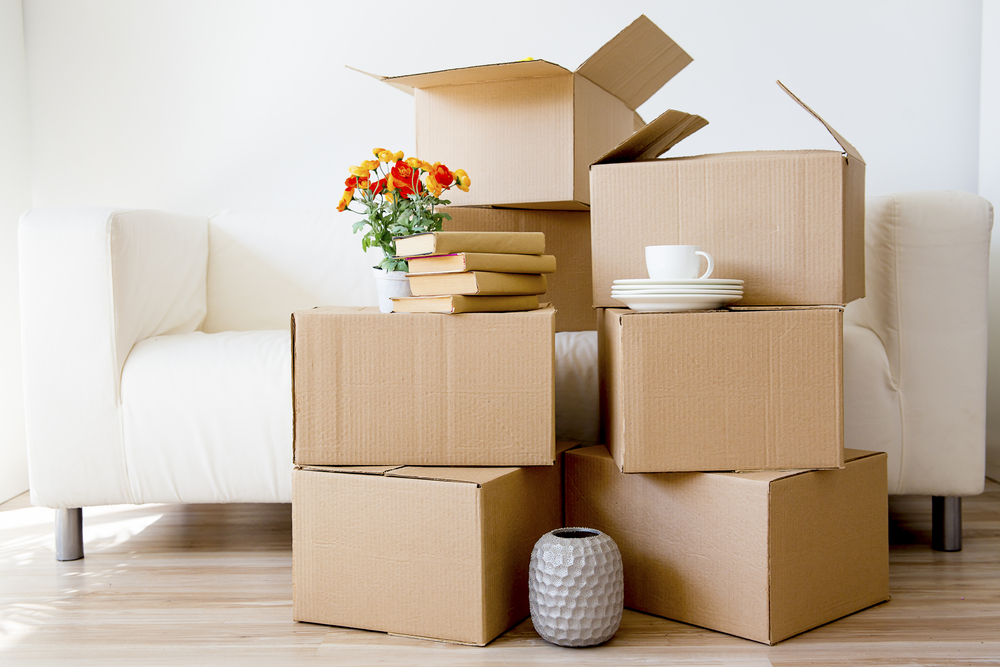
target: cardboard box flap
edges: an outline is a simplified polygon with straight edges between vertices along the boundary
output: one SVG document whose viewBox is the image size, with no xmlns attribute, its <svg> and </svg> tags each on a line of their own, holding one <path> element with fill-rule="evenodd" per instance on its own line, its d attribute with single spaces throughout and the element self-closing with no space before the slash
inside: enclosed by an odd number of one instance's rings
<svg viewBox="0 0 1000 667">
<path fill-rule="evenodd" d="M 793 93 L 779 80 L 775 82 L 781 87 L 781 89 L 804 109 L 821 123 L 830 133 L 842 148 L 846 154 L 862 162 L 865 162 L 857 150 L 841 135 L 800 99 Z"/>
<path fill-rule="evenodd" d="M 393 87 L 406 93 L 412 96 L 413 94 L 413 87 L 396 83 L 390 81 L 386 81 L 386 77 L 368 72 L 345 64 L 346 68 L 378 80 L 386 82 Z"/>
<path fill-rule="evenodd" d="M 485 467 L 481 468 L 469 467 L 465 468 L 457 467 L 438 467 L 406 466 L 387 471 L 385 475 L 389 477 L 403 477 L 413 479 L 436 481 L 468 483 L 480 486 L 518 470 L 512 467 L 494 468 Z"/>
<path fill-rule="evenodd" d="M 423 89 L 437 86 L 470 84 L 513 79 L 547 77 L 562 74 L 570 74 L 569 70 L 545 60 L 530 60 L 450 69 L 426 73 L 386 77 L 382 77 L 382 81 L 396 87 L 418 88 Z"/>
<path fill-rule="evenodd" d="M 645 15 L 641 15 L 582 64 L 576 72 L 623 101 L 631 109 L 636 109 L 692 61 L 691 57 Z"/>
<path fill-rule="evenodd" d="M 297 465 L 297 469 L 319 472 L 354 474 L 363 474 L 383 476 L 388 472 L 402 466 L 332 466 L 310 465 Z"/>
<path fill-rule="evenodd" d="M 656 158 L 684 139 L 708 124 L 707 120 L 699 116 L 676 110 L 667 110 L 596 161 L 593 164 L 604 164 L 630 162 L 637 160 Z"/>
</svg>

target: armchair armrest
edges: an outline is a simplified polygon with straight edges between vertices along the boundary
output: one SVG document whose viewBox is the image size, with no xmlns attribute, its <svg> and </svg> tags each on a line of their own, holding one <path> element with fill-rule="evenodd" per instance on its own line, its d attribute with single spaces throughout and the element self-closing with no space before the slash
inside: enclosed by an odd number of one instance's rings
<svg viewBox="0 0 1000 667">
<path fill-rule="evenodd" d="M 34 209 L 22 215 L 19 226 L 19 275 L 26 424 L 29 453 L 29 479 L 33 504 L 54 507 L 75 507 L 105 504 L 131 499 L 122 444 L 120 408 L 120 378 L 125 359 L 136 342 L 156 335 L 186 333 L 196 330 L 206 315 L 207 218 L 151 211 L 125 211 L 101 208 Z"/>
<path fill-rule="evenodd" d="M 874 333 L 884 347 L 889 380 L 897 395 L 901 426 L 901 460 L 897 480 L 889 479 L 890 494 L 970 495 L 982 492 L 985 469 L 985 448 L 988 260 L 993 213 L 991 203 L 976 195 L 959 192 L 920 192 L 868 198 L 866 212 L 866 297 L 847 306 L 844 325 L 864 327 Z M 863 447 L 865 442 L 847 442 L 847 446 Z M 848 366 L 845 361 L 845 381 L 849 383 Z M 851 434 L 851 424 L 845 424 L 845 435 Z"/>
</svg>

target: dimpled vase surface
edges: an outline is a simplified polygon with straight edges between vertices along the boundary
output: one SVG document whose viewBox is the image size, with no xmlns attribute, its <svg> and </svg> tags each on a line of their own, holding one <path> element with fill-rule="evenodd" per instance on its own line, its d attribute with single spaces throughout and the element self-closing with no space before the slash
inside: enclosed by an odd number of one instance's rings
<svg viewBox="0 0 1000 667">
<path fill-rule="evenodd" d="M 609 536 L 597 530 L 586 528 L 562 528 L 547 533 L 538 540 L 532 551 L 529 572 L 529 605 L 533 625 L 542 638 L 557 645 L 573 647 L 594 646 L 608 641 L 618 629 L 623 611 L 624 587 L 621 555 L 617 546 Z"/>
</svg>

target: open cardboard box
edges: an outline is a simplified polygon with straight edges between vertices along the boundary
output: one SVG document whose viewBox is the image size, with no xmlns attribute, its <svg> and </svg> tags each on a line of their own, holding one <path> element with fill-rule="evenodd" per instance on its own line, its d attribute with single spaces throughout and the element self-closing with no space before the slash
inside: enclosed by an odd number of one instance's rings
<svg viewBox="0 0 1000 667">
<path fill-rule="evenodd" d="M 500 466 L 552 465 L 555 458 L 554 337 L 555 310 L 550 306 L 526 312 L 445 314 L 435 313 L 380 313 L 376 307 L 325 307 L 292 313 L 293 460 L 298 465 L 387 465 Z"/>
<path fill-rule="evenodd" d="M 544 60 L 521 61 L 381 78 L 385 82 L 414 94 L 416 109 L 416 148 L 419 158 L 466 170 L 474 183 L 469 193 L 449 192 L 454 205 L 491 205 L 524 208 L 585 210 L 590 201 L 588 165 L 645 124 L 635 110 L 691 61 L 691 57 L 647 18 L 642 15 L 573 71 Z"/>
<path fill-rule="evenodd" d="M 344 626 L 482 646 L 529 615 L 527 585 L 530 556 L 534 543 L 547 532 L 562 526 L 562 465 L 526 468 L 330 467 L 298 467 L 293 470 L 293 618 L 298 621 Z M 561 452 L 573 443 L 560 443 Z"/>
<path fill-rule="evenodd" d="M 599 309 L 600 400 L 605 441 L 622 472 L 660 472 L 842 468 L 843 464 L 843 310 L 839 307 L 758 307 L 710 311 L 645 313 L 624 309 Z"/>
<path fill-rule="evenodd" d="M 600 307 L 620 307 L 610 294 L 613 280 L 647 277 L 644 246 L 678 244 L 699 245 L 715 259 L 713 278 L 744 279 L 744 295 L 740 305 L 843 305 L 865 295 L 864 234 L 865 164 L 858 151 L 827 123 L 782 85 L 783 90 L 823 125 L 838 142 L 842 150 L 758 151 L 656 159 L 671 147 L 708 123 L 703 118 L 677 111 L 667 111 L 591 166 L 593 277 L 593 305 Z"/>
<path fill-rule="evenodd" d="M 523 210 L 483 207 L 459 207 L 451 206 L 440 209 L 453 217 L 443 222 L 443 229 L 461 231 L 493 231 L 544 232 L 546 240 L 546 254 L 555 255 L 557 263 L 556 272 L 547 276 L 548 291 L 538 297 L 541 302 L 551 303 L 556 310 L 555 332 L 596 330 L 597 316 L 592 306 L 590 213 L 586 211 L 559 211 Z"/>
<path fill-rule="evenodd" d="M 624 476 L 603 445 L 568 451 L 565 458 L 566 525 L 591 527 L 605 532 L 616 541 L 623 558 L 626 607 L 768 644 L 773 643 L 889 599 L 886 454 L 847 449 L 844 470 L 731 473 L 671 473 Z"/>
</svg>

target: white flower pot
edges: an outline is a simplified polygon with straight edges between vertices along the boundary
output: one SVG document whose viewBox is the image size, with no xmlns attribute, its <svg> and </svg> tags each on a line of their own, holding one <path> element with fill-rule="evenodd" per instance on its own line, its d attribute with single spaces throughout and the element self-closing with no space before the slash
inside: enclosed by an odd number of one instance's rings
<svg viewBox="0 0 1000 667">
<path fill-rule="evenodd" d="M 385 313 L 392 313 L 391 299 L 395 297 L 406 297 L 411 295 L 408 280 L 404 271 L 387 271 L 377 268 L 373 268 L 377 289 L 380 312 Z"/>
<path fill-rule="evenodd" d="M 529 569 L 529 604 L 533 625 L 542 638 L 557 645 L 575 647 L 591 646 L 607 642 L 618 629 L 623 612 L 624 586 L 621 555 L 615 542 L 603 532 L 587 528 L 561 528 L 545 534 L 534 546 Z"/>
</svg>

